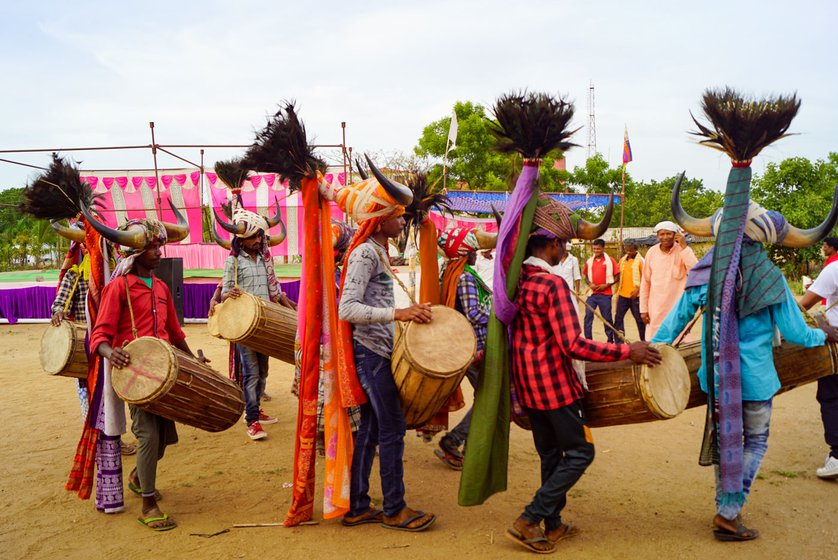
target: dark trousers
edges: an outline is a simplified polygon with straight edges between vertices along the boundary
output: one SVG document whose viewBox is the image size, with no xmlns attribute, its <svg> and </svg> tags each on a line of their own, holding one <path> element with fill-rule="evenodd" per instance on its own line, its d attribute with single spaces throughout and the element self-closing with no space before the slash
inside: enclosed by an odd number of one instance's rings
<svg viewBox="0 0 838 560">
<path fill-rule="evenodd" d="M 635 298 L 627 298 L 622 296 L 618 296 L 617 305 L 614 320 L 614 327 L 625 335 L 624 320 L 626 313 L 630 310 L 638 328 L 639 336 L 639 340 L 645 340 L 645 334 L 646 324 L 642 321 L 639 309 L 639 297 Z"/>
<path fill-rule="evenodd" d="M 594 316 L 591 308 L 597 309 L 602 316 L 608 323 L 612 323 L 611 304 L 612 300 L 612 296 L 603 294 L 593 294 L 587 298 L 587 303 L 590 308 L 586 307 L 586 311 L 584 321 L 584 327 L 585 337 L 589 339 L 594 338 L 592 336 Z M 613 330 L 606 325 L 605 330 L 608 342 L 614 342 L 615 339 Z"/>
<path fill-rule="evenodd" d="M 469 432 L 473 406 L 472 406 L 460 422 L 450 431 L 443 437 L 451 439 L 457 448 L 465 443 Z M 473 389 L 476 389 L 480 375 L 482 363 L 477 363 L 470 366 L 466 372 L 466 376 Z"/>
<path fill-rule="evenodd" d="M 594 459 L 594 445 L 586 435 L 586 427 L 580 400 L 572 404 L 555 410 L 544 410 L 526 409 L 532 425 L 533 440 L 541 460 L 541 475 L 542 485 L 536 493 L 532 501 L 524 510 L 523 517 L 532 523 L 544 522 L 546 531 L 554 530 L 562 525 L 561 512 L 567 503 L 567 493 L 579 479 Z"/>
<path fill-rule="evenodd" d="M 353 345 L 358 378 L 368 398 L 368 402 L 360 406 L 361 415 L 360 424 L 355 435 L 350 487 L 350 516 L 362 515 L 370 509 L 369 480 L 377 444 L 379 447 L 379 462 L 383 501 L 382 507 L 386 516 L 393 517 L 405 508 L 403 473 L 404 438 L 406 431 L 406 424 L 401 407 L 401 402 L 391 370 L 390 359 L 382 357 L 357 342 Z"/>
<path fill-rule="evenodd" d="M 838 460 L 838 374 L 833 374 L 818 379 L 817 399 L 820 404 L 821 410 L 821 415 L 824 428 L 824 435 L 826 443 L 831 447 L 830 454 Z"/>
<path fill-rule="evenodd" d="M 138 480 L 144 497 L 155 496 L 156 485 L 157 465 L 164 455 L 167 445 L 177 444 L 178 438 L 175 425 L 173 421 L 141 409 L 133 405 L 129 405 L 129 409 L 132 420 L 132 430 L 138 442 L 138 448 L 136 466 Z"/>
</svg>

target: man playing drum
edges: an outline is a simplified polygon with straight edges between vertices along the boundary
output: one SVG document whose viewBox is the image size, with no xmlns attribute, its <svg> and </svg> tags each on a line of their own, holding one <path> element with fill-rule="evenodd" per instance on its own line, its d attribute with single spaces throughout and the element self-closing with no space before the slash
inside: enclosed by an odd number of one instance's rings
<svg viewBox="0 0 838 560">
<path fill-rule="evenodd" d="M 580 478 L 594 458 L 594 443 L 582 409 L 583 386 L 572 364 L 572 359 L 605 362 L 629 359 L 637 363 L 653 365 L 661 363 L 660 353 L 645 342 L 626 344 L 598 342 L 582 337 L 573 297 L 567 283 L 552 271 L 569 239 L 582 235 L 572 226 L 576 221 L 564 205 L 542 196 L 538 202 L 533 220 L 534 231 L 527 242 L 527 257 L 523 262 L 516 301 L 517 312 L 510 328 L 512 379 L 519 399 L 531 422 L 534 442 L 541 461 L 542 485 L 508 532 L 512 540 L 537 553 L 553 552 L 558 541 L 574 534 L 573 526 L 563 523 L 561 515 L 567 500 L 567 493 Z"/>
<path fill-rule="evenodd" d="M 768 259 L 763 243 L 773 243 L 798 248 L 813 244 L 826 237 L 838 218 L 838 200 L 821 226 L 803 231 L 790 225 L 781 214 L 764 209 L 750 199 L 751 161 L 764 147 L 784 136 L 800 105 L 795 95 L 752 100 L 730 89 L 705 91 L 702 106 L 710 124 L 696 122 L 701 143 L 725 152 L 732 159 L 723 207 L 710 218 L 696 219 L 685 213 L 680 202 L 680 188 L 684 173 L 676 180 L 671 199 L 672 213 L 679 225 L 695 236 L 716 236 L 716 246 L 691 269 L 684 292 L 653 338 L 653 342 L 672 342 L 700 307 L 704 307 L 702 346 L 702 366 L 698 373 L 702 390 L 708 394 L 707 416 L 699 463 L 704 466 L 716 465 L 716 514 L 713 520 L 714 536 L 721 541 L 746 541 L 758 538 L 759 532 L 745 525 L 740 515 L 767 449 L 773 396 L 781 386 L 772 355 L 775 326 L 788 341 L 804 347 L 816 347 L 836 338 L 836 330 L 824 324 L 821 330 L 807 327 L 781 271 Z"/>
<path fill-rule="evenodd" d="M 275 274 L 267 235 L 269 226 L 268 221 L 261 215 L 238 207 L 233 213 L 235 232 L 231 252 L 225 263 L 222 285 L 222 300 L 239 297 L 243 291 L 263 299 L 275 302 L 293 309 L 297 308 L 282 292 Z M 261 402 L 268 374 L 269 356 L 241 345 L 237 345 L 236 352 L 241 366 L 243 392 L 246 405 L 245 419 L 247 426 L 247 434 L 252 441 L 268 437 L 261 424 L 276 424 L 277 419 L 264 413 L 261 408 Z"/>
<path fill-rule="evenodd" d="M 154 220 L 131 220 L 117 230 L 112 230 L 88 217 L 89 221 L 104 237 L 121 246 L 121 260 L 114 273 L 114 279 L 104 289 L 99 314 L 90 339 L 91 352 L 97 352 L 114 366 L 124 368 L 130 363 L 131 357 L 122 347 L 128 342 L 142 336 L 153 336 L 168 342 L 188 354 L 192 354 L 179 323 L 171 294 L 165 283 L 153 276 L 152 271 L 160 265 L 161 248 L 167 241 L 188 234 L 188 227 L 185 223 L 174 226 Z M 160 510 L 157 504 L 156 478 L 158 461 L 163 457 L 166 447 L 178 441 L 175 422 L 130 405 L 133 432 L 139 443 L 136 466 L 129 475 L 129 489 L 142 497 L 142 516 L 137 520 L 154 531 L 166 531 L 176 527 L 176 523 Z M 175 226 L 186 230 L 186 234 L 175 229 Z"/>
<path fill-rule="evenodd" d="M 404 498 L 403 459 L 406 424 L 399 395 L 391 370 L 391 357 L 394 340 L 394 321 L 411 321 L 428 324 L 432 318 L 429 304 L 418 304 L 402 309 L 395 309 L 392 272 L 389 266 L 387 246 L 388 240 L 401 234 L 404 224 L 404 205 L 413 199 L 410 189 L 385 177 L 375 166 L 370 165 L 376 179 L 349 186 L 338 192 L 338 204 L 352 215 L 360 226 L 347 252 L 341 287 L 339 314 L 341 320 L 352 324 L 353 349 L 356 372 L 368 400 L 361 407 L 361 420 L 356 436 L 351 472 L 350 507 L 342 522 L 347 526 L 378 522 L 384 527 L 407 531 L 422 531 L 431 526 L 437 517 L 407 507 Z M 370 507 L 369 481 L 376 445 L 378 445 L 384 511 Z"/>
<path fill-rule="evenodd" d="M 477 252 L 481 248 L 474 230 L 470 228 L 455 228 L 444 231 L 438 238 L 438 243 L 449 260 L 446 264 L 441 276 L 440 303 L 454 308 L 465 316 L 473 327 L 477 341 L 477 359 L 468 369 L 466 375 L 473 388 L 477 386 L 491 309 L 491 290 L 482 279 L 474 268 L 477 260 Z M 470 408 L 459 424 L 441 438 L 439 444 L 440 450 L 435 453 L 446 465 L 455 470 L 462 470 L 463 455 L 460 448 L 465 442 L 468 434 L 472 413 Z"/>
<path fill-rule="evenodd" d="M 823 466 L 816 470 L 817 476 L 824 479 L 833 479 L 838 478 L 838 374 L 834 373 L 818 378 L 817 399 L 820 405 L 825 440 L 830 449 Z M 838 307 L 834 306 L 838 298 L 838 265 L 828 262 L 816 280 L 806 292 L 800 302 L 804 308 L 809 309 L 819 302 L 820 298 L 825 298 L 827 307 L 826 318 L 832 326 L 838 325 Z M 832 252 L 831 258 L 838 254 L 832 246 L 825 242 L 824 247 L 828 247 Z M 835 238 L 827 238 L 827 241 L 836 242 Z"/>
</svg>

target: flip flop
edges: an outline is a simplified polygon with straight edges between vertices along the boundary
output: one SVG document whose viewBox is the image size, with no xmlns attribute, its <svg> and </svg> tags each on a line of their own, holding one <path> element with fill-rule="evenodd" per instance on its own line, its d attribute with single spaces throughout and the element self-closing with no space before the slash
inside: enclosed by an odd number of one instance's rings
<svg viewBox="0 0 838 560">
<path fill-rule="evenodd" d="M 164 515 L 146 518 L 138 517 L 138 522 L 152 530 L 160 532 L 167 531 L 176 528 L 177 524 L 173 521 L 169 519 L 168 515 L 164 513 Z M 162 522 L 170 522 L 171 523 L 154 527 L 152 524 Z"/>
<path fill-rule="evenodd" d="M 424 511 L 418 511 L 415 515 L 410 517 L 401 523 L 396 525 L 383 522 L 380 524 L 384 527 L 390 529 L 411 532 L 420 532 L 426 530 L 434 523 L 436 519 L 435 515 L 431 514 L 433 516 L 423 524 L 416 527 L 409 527 L 407 526 L 426 515 Z"/>
<path fill-rule="evenodd" d="M 550 554 L 556 552 L 556 546 L 548 540 L 545 536 L 542 535 L 526 539 L 520 532 L 512 528 L 506 530 L 506 537 L 510 540 L 522 546 L 532 552 L 539 554 Z M 550 546 L 549 548 L 543 549 L 537 548 L 533 545 L 539 543 L 544 543 Z"/>
<path fill-rule="evenodd" d="M 441 460 L 444 464 L 453 470 L 458 471 L 463 471 L 463 460 L 458 458 L 453 455 L 447 454 L 443 451 L 439 449 L 433 451 L 435 456 Z"/>
<path fill-rule="evenodd" d="M 383 510 L 371 508 L 369 511 L 352 521 L 348 521 L 346 516 L 342 517 L 341 523 L 343 526 L 352 527 L 365 524 L 376 523 L 381 523 L 383 520 Z"/>
<path fill-rule="evenodd" d="M 737 526 L 735 532 L 718 525 L 714 518 L 714 528 L 713 535 L 717 540 L 725 542 L 741 542 L 753 540 L 759 536 L 759 532 L 755 529 L 750 529 L 745 526 L 738 516 L 734 521 Z"/>
<path fill-rule="evenodd" d="M 128 484 L 128 489 L 137 496 L 142 497 L 142 489 L 135 485 L 133 482 L 129 481 Z M 158 490 L 155 490 L 155 501 L 160 501 L 162 498 L 162 496 Z"/>
</svg>

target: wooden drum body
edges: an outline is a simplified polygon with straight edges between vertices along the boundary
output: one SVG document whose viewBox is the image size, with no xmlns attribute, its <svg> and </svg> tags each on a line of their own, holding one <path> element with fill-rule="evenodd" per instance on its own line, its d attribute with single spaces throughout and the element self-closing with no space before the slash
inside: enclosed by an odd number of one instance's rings
<svg viewBox="0 0 838 560">
<path fill-rule="evenodd" d="M 474 360 L 476 352 L 476 339 L 472 326 L 462 314 L 446 306 L 436 305 L 432 307 L 433 319 L 431 323 L 423 324 L 411 322 L 397 324 L 391 366 L 396 385 L 399 391 L 408 429 L 424 426 L 442 406 L 459 385 L 469 366 Z"/>
<path fill-rule="evenodd" d="M 773 356 L 781 387 L 777 393 L 779 394 L 816 380 L 821 377 L 832 374 L 837 371 L 836 366 L 838 362 L 838 348 L 834 343 L 812 348 L 806 348 L 786 342 L 782 342 L 781 346 L 773 348 Z M 701 390 L 698 377 L 698 371 L 701 365 L 701 342 L 694 342 L 681 345 L 679 350 L 687 365 L 689 371 L 691 387 L 687 408 L 693 408 L 707 404 L 707 395 Z"/>
<path fill-rule="evenodd" d="M 295 310 L 254 296 L 246 292 L 236 298 L 229 298 L 216 306 L 214 313 L 208 322 L 208 329 L 212 335 L 244 346 L 290 364 L 294 364 L 294 345 L 297 327 L 297 314 Z"/>
<path fill-rule="evenodd" d="M 44 333 L 41 340 L 41 347 L 39 356 L 41 365 L 45 372 L 51 375 L 86 379 L 88 374 L 88 360 L 85 346 L 86 326 L 65 320 L 57 327 L 50 325 Z"/>
<path fill-rule="evenodd" d="M 656 344 L 655 346 L 662 354 L 663 362 L 656 367 L 642 366 L 629 361 L 611 362 L 586 362 L 586 376 L 589 389 L 585 396 L 584 405 L 586 421 L 592 428 L 645 422 L 676 417 L 686 408 L 690 391 L 690 379 L 686 363 L 676 349 L 668 345 Z"/>
<path fill-rule="evenodd" d="M 130 354 L 130 363 L 125 369 L 113 367 L 111 377 L 113 388 L 121 399 L 147 411 L 172 420 L 211 432 L 220 432 L 234 425 L 240 418 L 244 408 L 241 388 L 219 373 L 195 358 L 173 347 L 163 340 L 153 337 L 141 337 L 125 345 L 124 350 Z"/>
</svg>

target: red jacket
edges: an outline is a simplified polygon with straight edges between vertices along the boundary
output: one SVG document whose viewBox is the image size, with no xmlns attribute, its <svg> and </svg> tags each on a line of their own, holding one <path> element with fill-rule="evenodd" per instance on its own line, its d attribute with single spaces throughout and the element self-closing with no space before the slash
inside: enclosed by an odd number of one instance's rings
<svg viewBox="0 0 838 560">
<path fill-rule="evenodd" d="M 164 282 L 153 276 L 151 289 L 134 274 L 129 274 L 124 277 L 118 277 L 105 286 L 102 295 L 99 311 L 89 343 L 91 353 L 95 353 L 101 342 L 107 342 L 113 347 L 120 347 L 125 343 L 134 339 L 126 291 L 126 277 L 129 288 L 135 323 L 138 331 L 137 336 L 154 336 L 175 345 L 185 340 L 185 334 L 180 326 L 169 289 Z"/>
</svg>

